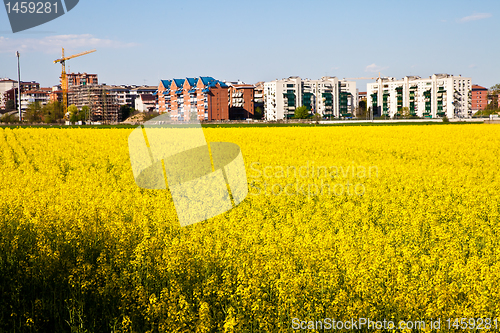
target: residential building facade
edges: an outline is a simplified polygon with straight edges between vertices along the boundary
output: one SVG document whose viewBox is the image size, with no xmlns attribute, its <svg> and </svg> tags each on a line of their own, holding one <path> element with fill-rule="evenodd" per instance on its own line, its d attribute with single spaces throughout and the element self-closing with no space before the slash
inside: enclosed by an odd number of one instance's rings
<svg viewBox="0 0 500 333">
<path fill-rule="evenodd" d="M 471 88 L 471 78 L 458 76 L 454 76 L 447 74 L 435 74 L 425 79 L 415 76 L 407 76 L 401 80 L 397 80 L 394 78 L 380 78 L 374 83 L 367 84 L 367 106 L 375 116 L 397 117 L 403 115 L 404 107 L 408 108 L 409 115 L 431 118 L 435 118 L 447 116 L 449 118 L 466 118 L 471 116 L 471 99 L 472 95 Z"/>
<path fill-rule="evenodd" d="M 86 85 L 97 85 L 98 83 L 98 75 L 96 74 L 90 74 L 83 72 L 85 73 L 68 73 L 66 74 L 68 82 L 68 89 L 70 89 L 75 86 Z"/>
<path fill-rule="evenodd" d="M 39 88 L 41 89 L 33 90 L 29 90 L 21 92 L 21 108 L 22 110 L 26 110 L 31 103 L 35 103 L 37 102 L 41 104 L 41 105 L 45 105 L 50 102 L 50 95 L 52 91 L 52 88 Z"/>
<path fill-rule="evenodd" d="M 254 87 L 256 86 L 242 83 L 230 83 L 229 90 L 229 113 L 230 119 L 238 119 L 242 120 L 250 118 L 253 118 L 255 109 L 254 102 Z"/>
<path fill-rule="evenodd" d="M 306 106 L 311 114 L 318 114 L 324 117 L 349 117 L 353 115 L 357 102 L 357 95 L 356 82 L 341 80 L 335 77 L 323 77 L 318 80 L 301 79 L 300 77 L 294 76 L 285 79 L 272 81 L 264 83 L 264 98 L 265 120 L 281 120 L 293 117 L 297 107 L 302 106 Z"/>
<path fill-rule="evenodd" d="M 157 95 L 152 95 L 157 91 L 158 87 L 156 86 L 134 86 L 134 85 L 129 87 L 130 89 L 130 93 L 129 93 L 131 104 L 130 106 L 137 109 L 135 106 L 136 104 L 136 99 L 140 97 L 142 95 L 149 95 L 153 96 L 155 110 L 153 111 L 158 111 L 157 108 L 158 108 L 157 103 Z"/>
<path fill-rule="evenodd" d="M 471 106 L 472 112 L 476 112 L 480 110 L 484 110 L 488 104 L 488 89 L 484 87 L 477 85 L 472 85 L 471 104 Z"/>
<path fill-rule="evenodd" d="M 10 91 L 14 89 L 17 89 L 18 85 L 18 82 L 14 80 L 7 78 L 3 78 L 5 79 L 0 79 L 0 108 L 5 108 L 7 100 L 9 100 L 10 99 L 8 93 L 7 95 L 7 91 Z M 16 104 L 17 106 L 17 101 Z"/>
<path fill-rule="evenodd" d="M 10 100 L 14 101 L 16 109 L 18 108 L 18 85 L 17 81 L 12 80 L 8 79 L 0 80 L 0 89 L 9 89 L 4 91 L 2 95 L 2 100 L 3 106 L 0 107 L 5 107 L 6 102 Z M 34 81 L 26 82 L 21 81 L 21 85 L 20 89 L 21 93 L 21 99 L 23 98 L 23 93 L 29 91 L 40 91 L 40 84 Z M 21 110 L 25 110 L 27 104 L 21 100 Z M 25 97 L 26 100 L 29 97 Z"/>
<path fill-rule="evenodd" d="M 229 119 L 229 86 L 224 82 L 217 80 L 212 77 L 205 77 L 201 76 L 196 78 L 161 80 L 158 87 L 157 93 L 159 113 L 169 113 L 173 121 L 188 121 L 195 118 L 208 121 Z"/>
<path fill-rule="evenodd" d="M 116 95 L 110 94 L 108 88 L 110 87 L 103 85 L 81 85 L 72 88 L 72 93 L 68 95 L 68 105 L 75 105 L 80 111 L 84 105 L 89 108 L 89 112 L 87 120 L 93 121 L 97 121 L 105 123 L 116 123 L 121 121 L 120 106 L 117 102 Z"/>
<path fill-rule="evenodd" d="M 137 99 L 136 97 L 134 101 L 135 105 L 135 110 L 141 112 L 151 112 L 155 111 L 156 107 L 156 101 L 155 97 L 151 94 L 141 94 Z"/>
<path fill-rule="evenodd" d="M 262 112 L 264 111 L 264 81 L 260 81 L 254 85 L 254 108 L 256 109 L 260 107 Z"/>
</svg>

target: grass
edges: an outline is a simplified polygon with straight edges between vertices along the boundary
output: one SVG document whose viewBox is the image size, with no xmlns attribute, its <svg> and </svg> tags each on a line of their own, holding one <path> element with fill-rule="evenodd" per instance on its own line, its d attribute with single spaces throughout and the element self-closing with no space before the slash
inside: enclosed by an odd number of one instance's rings
<svg viewBox="0 0 500 333">
<path fill-rule="evenodd" d="M 382 123 L 374 122 L 346 123 L 325 124 L 305 123 L 271 123 L 202 123 L 202 128 L 235 128 L 258 127 L 333 127 L 356 126 L 398 126 L 405 125 L 403 126 L 414 125 L 418 126 L 425 125 L 454 125 L 473 124 L 470 122 L 398 122 L 390 123 L 386 122 Z M 0 127 L 5 128 L 63 128 L 67 129 L 78 128 L 86 129 L 91 128 L 109 129 L 111 128 L 134 129 L 139 125 L 126 124 L 110 125 L 67 125 L 53 124 L 40 125 L 18 124 L 0 124 Z"/>
</svg>

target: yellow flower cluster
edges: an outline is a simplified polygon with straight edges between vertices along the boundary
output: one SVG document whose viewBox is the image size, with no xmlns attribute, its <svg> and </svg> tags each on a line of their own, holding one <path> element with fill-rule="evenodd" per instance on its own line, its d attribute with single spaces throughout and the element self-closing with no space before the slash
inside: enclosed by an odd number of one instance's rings
<svg viewBox="0 0 500 333">
<path fill-rule="evenodd" d="M 500 310 L 500 127 L 492 125 L 435 125 L 417 126 L 242 128 L 203 129 L 209 142 L 233 142 L 240 146 L 245 162 L 250 194 L 236 208 L 209 220 L 181 228 L 169 190 L 145 190 L 136 186 L 130 164 L 127 140 L 130 129 L 0 129 L 0 331 L 115 332 L 291 332 L 294 319 L 307 322 L 331 318 L 341 321 L 367 317 L 373 320 L 441 320 L 443 329 L 448 318 L 497 318 Z"/>
</svg>

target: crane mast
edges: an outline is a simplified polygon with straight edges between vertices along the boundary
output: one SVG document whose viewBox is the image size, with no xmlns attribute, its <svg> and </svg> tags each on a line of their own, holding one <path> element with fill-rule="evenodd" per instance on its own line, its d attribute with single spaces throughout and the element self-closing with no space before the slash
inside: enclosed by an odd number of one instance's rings
<svg viewBox="0 0 500 333">
<path fill-rule="evenodd" d="M 61 78 L 61 86 L 63 94 L 63 111 L 66 120 L 66 116 L 68 107 L 68 82 L 66 73 L 65 62 L 70 59 L 85 55 L 96 51 L 96 49 L 91 50 L 72 55 L 73 56 L 65 57 L 64 48 L 62 48 L 62 56 L 60 59 L 54 60 L 54 63 L 61 63 L 62 67 Z"/>
</svg>

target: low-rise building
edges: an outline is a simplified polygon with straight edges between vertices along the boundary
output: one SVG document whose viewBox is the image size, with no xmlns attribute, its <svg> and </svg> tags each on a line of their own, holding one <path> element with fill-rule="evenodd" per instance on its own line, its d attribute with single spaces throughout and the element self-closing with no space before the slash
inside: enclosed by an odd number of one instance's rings
<svg viewBox="0 0 500 333">
<path fill-rule="evenodd" d="M 132 85 L 134 86 L 130 86 L 130 99 L 132 103 L 130 106 L 135 108 L 136 103 L 135 102 L 137 98 L 141 95 L 152 95 L 155 101 L 155 111 L 158 111 L 157 99 L 157 95 L 153 93 L 155 93 L 159 87 L 155 86 L 138 86 Z"/>
<path fill-rule="evenodd" d="M 141 112 L 151 112 L 155 111 L 156 107 L 156 101 L 155 97 L 151 94 L 142 94 L 137 98 L 135 98 L 135 110 Z"/>
</svg>

